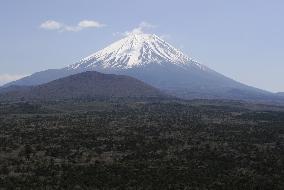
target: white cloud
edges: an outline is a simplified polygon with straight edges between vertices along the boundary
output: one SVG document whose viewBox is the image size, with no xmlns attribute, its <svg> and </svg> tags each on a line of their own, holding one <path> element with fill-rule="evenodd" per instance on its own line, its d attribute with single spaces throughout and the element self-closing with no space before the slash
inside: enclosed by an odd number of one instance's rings
<svg viewBox="0 0 284 190">
<path fill-rule="evenodd" d="M 93 20 L 82 20 L 84 21 L 80 21 L 78 24 L 79 27 L 84 28 L 90 28 L 94 27 L 95 28 L 104 27 L 105 25 Z"/>
<path fill-rule="evenodd" d="M 48 20 L 44 22 L 40 25 L 40 28 L 50 30 L 57 30 L 61 28 L 62 26 L 62 24 L 58 22 L 52 20 Z"/>
<path fill-rule="evenodd" d="M 133 30 L 124 32 L 124 36 L 125 34 L 126 36 L 130 34 L 139 34 L 144 32 L 144 30 L 149 29 L 157 27 L 156 26 L 144 21 L 140 23 L 138 27 L 134 28 Z"/>
<path fill-rule="evenodd" d="M 155 28 L 156 26 L 147 22 L 144 21 L 140 23 L 139 26 L 139 27 L 143 29 L 144 28 Z"/>
<path fill-rule="evenodd" d="M 167 40 L 171 39 L 171 35 L 167 34 L 163 34 L 159 36 L 161 37 L 160 38 L 164 39 L 162 40 Z"/>
<path fill-rule="evenodd" d="M 80 31 L 87 28 L 100 28 L 105 26 L 105 24 L 103 24 L 97 21 L 93 20 L 83 20 L 79 22 L 78 23 L 77 25 L 73 26 L 72 26 L 62 23 L 52 20 L 48 20 L 42 23 L 41 22 L 40 28 L 44 29 L 49 30 L 65 31 L 75 32 Z"/>
<path fill-rule="evenodd" d="M 115 37 L 118 36 L 121 36 L 122 33 L 120 32 L 115 32 L 111 34 Z"/>
<path fill-rule="evenodd" d="M 29 76 L 25 74 L 0 74 L 0 85 L 2 85 L 9 82 L 17 80 L 26 76 Z"/>
</svg>

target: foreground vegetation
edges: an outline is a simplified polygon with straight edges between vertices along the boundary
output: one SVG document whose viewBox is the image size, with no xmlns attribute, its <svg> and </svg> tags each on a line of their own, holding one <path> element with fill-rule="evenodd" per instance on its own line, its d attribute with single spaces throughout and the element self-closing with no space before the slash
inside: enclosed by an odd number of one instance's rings
<svg viewBox="0 0 284 190">
<path fill-rule="evenodd" d="M 284 108 L 268 106 L 252 105 L 236 102 L 213 102 L 193 101 L 189 102 L 173 101 L 118 100 L 110 101 L 100 100 L 94 101 L 51 102 L 17 103 L 0 103 L 0 189 L 195 189 L 243 189 L 284 189 Z"/>
</svg>

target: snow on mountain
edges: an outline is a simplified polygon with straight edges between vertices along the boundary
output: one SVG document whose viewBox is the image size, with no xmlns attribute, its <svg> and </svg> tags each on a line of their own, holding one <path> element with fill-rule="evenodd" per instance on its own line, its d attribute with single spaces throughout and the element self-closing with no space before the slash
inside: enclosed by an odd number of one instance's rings
<svg viewBox="0 0 284 190">
<path fill-rule="evenodd" d="M 190 58 L 177 49 L 154 34 L 146 34 L 141 32 L 139 33 L 132 33 L 124 38 L 93 54 L 87 57 L 72 65 L 68 66 L 68 69 L 93 69 L 98 68 L 109 69 L 127 69 L 140 67 L 149 64 L 156 64 L 171 63 L 182 67 L 189 66 L 189 65 L 203 69 L 207 68 L 206 67 L 194 61 Z"/>
</svg>

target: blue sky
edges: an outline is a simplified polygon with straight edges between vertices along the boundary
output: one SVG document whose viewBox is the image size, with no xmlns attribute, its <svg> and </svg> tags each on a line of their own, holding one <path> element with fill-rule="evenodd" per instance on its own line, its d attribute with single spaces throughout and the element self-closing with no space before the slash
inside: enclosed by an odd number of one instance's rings
<svg viewBox="0 0 284 190">
<path fill-rule="evenodd" d="M 152 28 L 145 28 L 146 32 L 155 33 L 162 36 L 170 43 L 201 63 L 227 76 L 244 83 L 260 88 L 272 91 L 284 91 L 284 1 L 276 0 L 189 0 L 98 0 L 0 0 L 0 84 L 34 72 L 52 68 L 60 68 L 73 63 L 86 56 L 100 49 L 122 37 L 122 33 L 133 29 L 143 22 L 156 26 Z"/>
</svg>

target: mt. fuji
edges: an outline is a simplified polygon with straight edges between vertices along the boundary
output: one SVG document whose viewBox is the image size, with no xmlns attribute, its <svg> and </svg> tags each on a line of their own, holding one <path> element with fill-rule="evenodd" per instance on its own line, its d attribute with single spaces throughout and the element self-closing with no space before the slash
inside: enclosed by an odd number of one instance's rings
<svg viewBox="0 0 284 190">
<path fill-rule="evenodd" d="M 153 86 L 178 97 L 189 99 L 195 98 L 202 99 L 206 98 L 247 100 L 273 100 L 276 96 L 272 93 L 242 84 L 222 75 L 211 69 L 195 61 L 156 35 L 139 32 L 140 33 L 131 33 L 124 38 L 89 56 L 80 60 L 76 63 L 61 69 L 53 69 L 39 72 L 32 75 L 10 83 L 4 86 L 18 85 L 16 86 L 37 85 L 42 84 L 59 78 L 86 71 L 98 71 L 104 73 L 127 75 L 134 77 Z"/>
<path fill-rule="evenodd" d="M 150 64 L 156 64 L 171 63 L 178 66 L 183 67 L 187 67 L 189 62 L 193 66 L 201 68 L 202 66 L 185 55 L 180 51 L 169 44 L 157 36 L 155 35 L 140 33 L 132 33 L 126 37 L 95 53 L 83 59 L 77 63 L 69 66 L 69 69 L 88 68 L 115 69 L 119 70 L 126 69 L 136 68 Z"/>
</svg>

